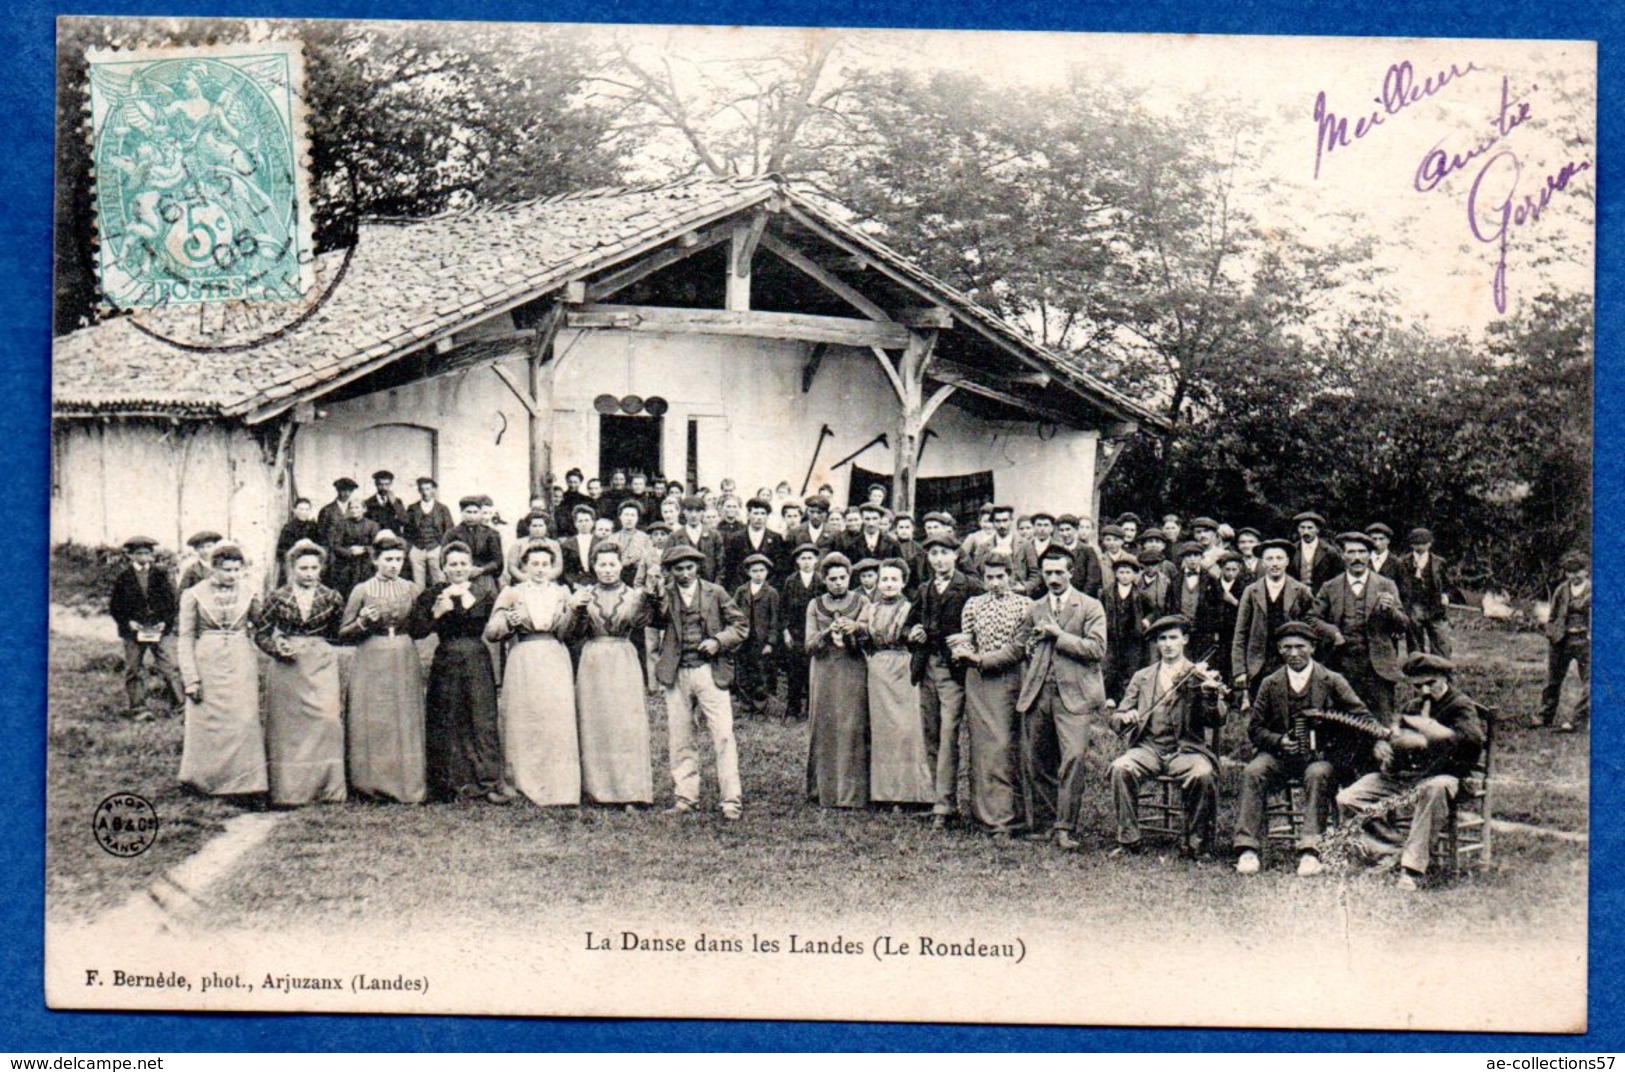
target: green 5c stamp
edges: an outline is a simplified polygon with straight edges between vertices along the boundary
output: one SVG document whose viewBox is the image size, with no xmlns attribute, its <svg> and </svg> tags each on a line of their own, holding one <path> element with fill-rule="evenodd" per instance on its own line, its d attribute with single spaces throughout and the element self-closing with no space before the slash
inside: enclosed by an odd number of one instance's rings
<svg viewBox="0 0 1625 1072">
<path fill-rule="evenodd" d="M 306 143 L 302 52 L 297 44 L 283 42 L 211 47 L 181 47 L 147 51 L 92 52 L 89 57 L 90 114 L 98 236 L 97 278 L 105 301 L 114 308 L 139 309 L 207 303 L 301 302 L 313 283 L 309 185 L 304 164 Z"/>
</svg>

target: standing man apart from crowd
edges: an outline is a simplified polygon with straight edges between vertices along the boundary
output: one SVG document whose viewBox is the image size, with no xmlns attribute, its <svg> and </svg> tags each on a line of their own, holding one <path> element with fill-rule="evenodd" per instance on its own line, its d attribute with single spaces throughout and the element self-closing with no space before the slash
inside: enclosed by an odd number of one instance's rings
<svg viewBox="0 0 1625 1072">
<path fill-rule="evenodd" d="M 1077 849 L 1073 836 L 1083 798 L 1093 777 L 1085 761 L 1091 734 L 1106 701 L 1101 666 L 1106 653 L 1107 633 L 1105 613 L 1100 603 L 1071 585 L 1072 557 L 1057 545 L 1045 549 L 1039 564 L 1045 591 L 1030 602 L 1026 627 L 1027 658 L 1017 708 L 1021 721 L 1021 767 L 1025 818 L 1031 837 L 1053 837 L 1060 849 Z"/>
<path fill-rule="evenodd" d="M 406 516 L 406 505 L 392 491 L 394 474 L 387 470 L 378 470 L 371 475 L 376 492 L 365 500 L 364 507 L 365 516 L 379 527 L 379 531 L 386 531 L 403 538 Z"/>
<path fill-rule="evenodd" d="M 1124 555 L 1112 564 L 1112 581 L 1102 590 L 1101 601 L 1107 619 L 1108 645 L 1104 673 L 1104 684 L 1108 701 L 1114 701 L 1122 696 L 1134 674 L 1142 665 L 1142 645 L 1145 623 L 1144 603 L 1138 583 L 1140 565 L 1133 555 Z"/>
<path fill-rule="evenodd" d="M 967 664 L 965 717 L 969 727 L 971 806 L 975 819 L 996 836 L 1008 838 L 1018 824 L 1017 702 L 1022 681 L 1021 666 L 1026 646 L 1027 598 L 1010 590 L 1010 562 L 1006 554 L 994 552 L 983 562 L 982 573 L 985 592 L 966 601 L 962 617 L 962 638 L 954 654 Z M 1005 510 L 1006 526 L 1013 514 Z"/>
<path fill-rule="evenodd" d="M 1398 888 L 1415 891 L 1429 865 L 1433 843 L 1445 825 L 1462 780 L 1472 774 L 1486 742 L 1485 725 L 1477 703 L 1453 686 L 1455 664 L 1442 656 L 1414 652 L 1406 661 L 1403 670 L 1421 701 L 1418 712 L 1406 715 L 1374 749 L 1382 770 L 1365 775 L 1338 795 L 1337 802 L 1357 827 L 1363 827 L 1363 850 L 1383 863 L 1398 863 Z M 1408 830 L 1403 830 L 1390 813 L 1362 817 L 1360 813 L 1415 790 L 1420 794 L 1413 806 Z"/>
<path fill-rule="evenodd" d="M 747 556 L 741 565 L 746 578 L 733 593 L 734 603 L 746 617 L 747 635 L 738 650 L 736 673 L 736 690 L 741 699 L 742 713 L 748 716 L 766 715 L 769 700 L 776 689 L 776 670 L 778 641 L 782 626 L 779 594 L 769 581 L 774 562 L 767 554 L 755 553 Z"/>
<path fill-rule="evenodd" d="M 133 536 L 123 543 L 127 564 L 115 579 L 108 609 L 115 621 L 124 652 L 124 684 L 129 715 L 139 721 L 151 718 L 144 705 L 143 666 L 149 658 L 169 688 L 172 704 L 179 705 L 186 694 L 175 655 L 175 635 L 179 604 L 177 593 L 167 574 L 156 565 L 156 540 L 145 536 Z"/>
<path fill-rule="evenodd" d="M 699 577 L 705 555 L 690 545 L 669 545 L 662 559 L 664 581 L 657 593 L 656 619 L 664 631 L 656 669 L 657 679 L 666 691 L 670 763 L 676 800 L 670 811 L 678 815 L 690 814 L 699 807 L 701 783 L 696 737 L 697 723 L 702 718 L 710 735 L 715 755 L 721 811 L 725 820 L 736 821 L 742 818 L 742 790 L 729 689 L 733 679 L 730 651 L 746 640 L 746 619 L 721 587 Z"/>
<path fill-rule="evenodd" d="M 1291 571 L 1293 576 L 1316 592 L 1326 583 L 1343 572 L 1344 567 L 1339 551 L 1321 539 L 1321 530 L 1327 525 L 1324 516 L 1312 511 L 1305 511 L 1294 516 L 1293 521 L 1298 531 L 1298 543 L 1293 552 Z"/>
<path fill-rule="evenodd" d="M 444 582 L 445 576 L 441 566 L 442 548 L 454 523 L 449 508 L 438 500 L 438 484 L 432 477 L 424 476 L 416 480 L 419 501 L 406 508 L 404 526 L 400 534 L 409 545 L 409 562 L 413 579 L 426 587 Z"/>
<path fill-rule="evenodd" d="M 1401 563 L 1406 580 L 1405 601 L 1411 621 L 1412 650 L 1425 650 L 1449 659 L 1453 652 L 1453 639 L 1448 619 L 1448 577 L 1445 561 L 1432 551 L 1433 536 L 1426 527 L 1411 530 L 1407 541 L 1412 550 Z"/>
<path fill-rule="evenodd" d="M 959 813 L 958 787 L 961 764 L 960 741 L 965 702 L 966 663 L 954 658 L 950 640 L 961 631 L 965 602 L 982 592 L 982 585 L 957 569 L 958 545 L 949 530 L 926 537 L 925 546 L 930 575 L 916 588 L 915 597 L 920 633 L 912 653 L 911 678 L 920 688 L 921 719 L 934 783 L 933 826 L 940 829 Z"/>
<path fill-rule="evenodd" d="M 1180 781 L 1185 814 L 1186 841 L 1180 845 L 1181 855 L 1196 856 L 1211 845 L 1217 807 L 1217 758 L 1207 743 L 1207 730 L 1222 724 L 1223 713 L 1218 694 L 1223 684 L 1201 664 L 1193 664 L 1186 657 L 1189 624 L 1181 615 L 1168 615 L 1153 623 L 1149 631 L 1157 648 L 1159 661 L 1136 672 L 1111 723 L 1127 738 L 1127 750 L 1111 763 L 1110 772 L 1117 826 L 1118 854 L 1137 851 L 1141 838 L 1138 814 L 1139 786 L 1147 778 L 1166 774 Z"/>
<path fill-rule="evenodd" d="M 807 717 L 809 666 L 805 643 L 806 639 L 807 608 L 823 589 L 817 570 L 820 552 L 812 543 L 801 543 L 791 553 L 793 568 L 786 576 L 780 592 L 783 642 L 782 649 L 787 681 L 785 719 L 802 719 Z"/>
<path fill-rule="evenodd" d="M 1293 621 L 1277 630 L 1277 645 L 1284 665 L 1265 679 L 1252 706 L 1247 731 L 1256 753 L 1244 769 L 1233 844 L 1237 854 L 1236 871 L 1247 876 L 1261 870 L 1260 852 L 1268 833 L 1266 811 L 1269 794 L 1296 779 L 1302 783 L 1305 797 L 1301 832 L 1295 847 L 1299 854 L 1298 875 L 1305 877 L 1320 874 L 1319 840 L 1330 816 L 1330 806 L 1338 786 L 1352 781 L 1358 772 L 1346 763 L 1338 770 L 1339 755 L 1318 745 L 1332 736 L 1331 727 L 1314 725 L 1304 712 L 1337 711 L 1368 719 L 1370 712 L 1346 680 L 1313 660 L 1315 632 L 1306 622 Z"/>
<path fill-rule="evenodd" d="M 1293 545 L 1285 539 L 1271 539 L 1260 544 L 1261 576 L 1243 592 L 1233 635 L 1231 654 L 1232 683 L 1237 690 L 1245 689 L 1247 698 L 1255 696 L 1263 680 L 1283 665 L 1277 638 L 1282 627 L 1291 621 L 1308 622 L 1314 606 L 1314 592 L 1287 572 Z"/>
<path fill-rule="evenodd" d="M 1592 592 L 1588 558 L 1583 552 L 1571 551 L 1561 559 L 1566 578 L 1553 595 L 1545 632 L 1549 645 L 1548 670 L 1537 721 L 1539 725 L 1549 726 L 1556 722 L 1563 681 L 1571 661 L 1576 666 L 1582 693 L 1572 715 L 1557 723 L 1559 732 L 1573 732 L 1576 722 L 1589 719 L 1589 650 Z"/>
<path fill-rule="evenodd" d="M 1332 646 L 1328 663 L 1345 677 L 1381 721 L 1392 724 L 1395 708 L 1395 690 L 1401 675 L 1398 642 L 1407 632 L 1411 623 L 1403 608 L 1397 587 L 1392 582 L 1369 571 L 1371 539 L 1362 532 L 1347 532 L 1338 537 L 1347 570 L 1321 587 L 1317 594 L 1310 620 Z"/>
</svg>

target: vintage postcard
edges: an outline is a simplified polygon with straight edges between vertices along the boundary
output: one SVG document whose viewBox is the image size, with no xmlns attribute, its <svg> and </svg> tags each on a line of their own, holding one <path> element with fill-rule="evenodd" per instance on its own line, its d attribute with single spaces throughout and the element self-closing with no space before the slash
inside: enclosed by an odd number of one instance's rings
<svg viewBox="0 0 1625 1072">
<path fill-rule="evenodd" d="M 1591 494 L 1597 47 L 1592 42 L 1248 38 L 447 23 L 68 18 L 58 24 L 46 997 L 53 1008 L 488 1014 L 1576 1032 L 1586 1028 Z"/>
</svg>

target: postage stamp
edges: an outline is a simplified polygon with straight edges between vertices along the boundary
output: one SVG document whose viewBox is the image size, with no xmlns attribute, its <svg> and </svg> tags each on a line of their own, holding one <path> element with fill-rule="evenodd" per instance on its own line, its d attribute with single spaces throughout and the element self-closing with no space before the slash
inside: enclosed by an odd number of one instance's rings
<svg viewBox="0 0 1625 1072">
<path fill-rule="evenodd" d="M 313 283 L 310 195 L 304 163 L 303 54 L 298 44 L 285 42 L 213 47 L 182 47 L 143 51 L 104 51 L 89 54 L 89 100 L 98 238 L 97 277 L 104 303 L 123 310 L 227 302 L 298 302 Z"/>
</svg>

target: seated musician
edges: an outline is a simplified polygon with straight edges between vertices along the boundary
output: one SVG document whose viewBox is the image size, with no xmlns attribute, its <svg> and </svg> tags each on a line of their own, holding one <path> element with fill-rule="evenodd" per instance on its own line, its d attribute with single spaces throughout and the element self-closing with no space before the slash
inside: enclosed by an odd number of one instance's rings
<svg viewBox="0 0 1625 1072">
<path fill-rule="evenodd" d="M 1188 619 L 1178 614 L 1161 617 L 1147 631 L 1158 652 L 1158 662 L 1135 672 L 1111 721 L 1114 728 L 1127 736 L 1128 749 L 1112 762 L 1109 773 L 1115 805 L 1118 847 L 1113 855 L 1137 851 L 1141 838 L 1138 814 L 1138 788 L 1144 779 L 1166 774 L 1180 780 L 1186 817 L 1187 842 L 1179 847 L 1182 855 L 1195 855 L 1210 848 L 1217 803 L 1217 759 L 1206 741 L 1206 731 L 1223 723 L 1223 709 L 1219 698 L 1224 686 L 1216 672 L 1184 656 L 1192 628 Z"/>
<path fill-rule="evenodd" d="M 1257 753 L 1243 770 L 1241 795 L 1233 843 L 1237 855 L 1236 870 L 1244 876 L 1259 873 L 1261 841 L 1267 836 L 1267 795 L 1296 777 L 1303 782 L 1306 806 L 1297 845 L 1299 876 L 1314 876 L 1323 870 L 1317 849 L 1337 786 L 1351 783 L 1359 772 L 1353 765 L 1355 755 L 1370 752 L 1370 738 L 1337 723 L 1315 721 L 1311 715 L 1324 711 L 1342 712 L 1367 721 L 1376 732 L 1384 732 L 1345 678 L 1313 660 L 1315 632 L 1308 623 L 1294 621 L 1277 628 L 1274 638 L 1285 665 L 1261 681 L 1251 712 L 1247 731 Z M 1350 733 L 1365 743 L 1363 747 L 1339 747 Z"/>
<path fill-rule="evenodd" d="M 1413 653 L 1401 668 L 1421 701 L 1416 713 L 1403 716 L 1388 738 L 1374 747 L 1382 769 L 1364 776 L 1337 795 L 1337 802 L 1363 830 L 1360 846 L 1366 854 L 1386 863 L 1398 861 L 1400 889 L 1415 890 L 1428 867 L 1434 839 L 1446 822 L 1462 778 L 1470 776 L 1479 759 L 1487 736 L 1478 705 L 1453 685 L 1454 662 L 1435 654 Z M 1408 832 L 1398 815 L 1406 810 L 1411 812 Z"/>
</svg>

